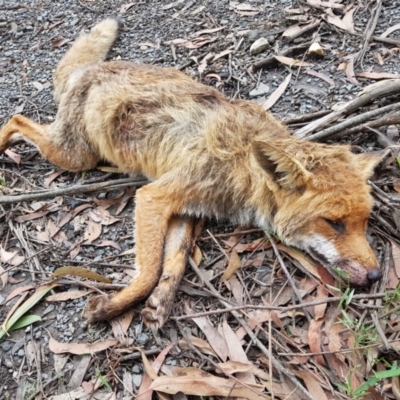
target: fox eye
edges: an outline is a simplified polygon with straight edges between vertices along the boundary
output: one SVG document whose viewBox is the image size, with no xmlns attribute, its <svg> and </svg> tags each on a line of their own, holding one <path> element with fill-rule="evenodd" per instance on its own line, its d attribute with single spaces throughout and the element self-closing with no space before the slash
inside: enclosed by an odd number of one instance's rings
<svg viewBox="0 0 400 400">
<path fill-rule="evenodd" d="M 340 233 L 342 233 L 344 232 L 346 228 L 344 223 L 339 221 L 334 221 L 329 219 L 325 219 L 326 222 L 335 230 Z"/>
</svg>

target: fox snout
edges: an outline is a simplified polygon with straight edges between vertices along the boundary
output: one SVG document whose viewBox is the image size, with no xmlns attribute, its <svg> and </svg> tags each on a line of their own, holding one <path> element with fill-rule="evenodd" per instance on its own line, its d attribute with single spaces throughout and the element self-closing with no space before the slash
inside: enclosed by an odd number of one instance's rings
<svg viewBox="0 0 400 400">
<path fill-rule="evenodd" d="M 383 275 L 379 268 L 375 255 L 367 242 L 365 238 L 356 240 L 330 241 L 322 237 L 315 235 L 313 242 L 306 250 L 313 258 L 321 263 L 329 272 L 336 279 L 347 285 L 354 287 L 367 287 L 380 280 Z"/>
</svg>

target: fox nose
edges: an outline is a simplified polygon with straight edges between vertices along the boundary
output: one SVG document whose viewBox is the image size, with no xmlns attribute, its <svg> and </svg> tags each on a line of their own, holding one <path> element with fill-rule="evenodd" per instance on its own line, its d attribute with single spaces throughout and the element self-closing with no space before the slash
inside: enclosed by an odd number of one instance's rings
<svg viewBox="0 0 400 400">
<path fill-rule="evenodd" d="M 374 269 L 370 271 L 369 271 L 367 275 L 367 277 L 370 283 L 373 283 L 379 281 L 382 277 L 383 276 L 381 271 L 378 269 Z"/>
</svg>

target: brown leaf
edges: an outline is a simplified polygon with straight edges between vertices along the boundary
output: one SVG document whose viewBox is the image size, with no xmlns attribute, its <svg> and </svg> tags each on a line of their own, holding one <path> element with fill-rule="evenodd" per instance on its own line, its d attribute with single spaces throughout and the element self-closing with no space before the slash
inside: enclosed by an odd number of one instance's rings
<svg viewBox="0 0 400 400">
<path fill-rule="evenodd" d="M 85 268 L 83 267 L 67 266 L 65 267 L 61 267 L 57 269 L 53 272 L 53 277 L 58 277 L 68 275 L 77 276 L 101 282 L 107 283 L 111 283 L 111 280 L 95 272 Z"/>
<path fill-rule="evenodd" d="M 229 360 L 239 362 L 243 364 L 247 364 L 248 367 L 251 367 L 251 364 L 247 357 L 246 353 L 243 349 L 242 345 L 232 329 L 224 319 L 222 326 L 222 331 L 224 335 L 228 348 L 229 352 Z M 245 370 L 241 371 L 237 371 L 236 377 L 242 381 L 248 383 L 255 383 L 254 374 L 249 370 Z"/>
<path fill-rule="evenodd" d="M 299 67 L 312 66 L 315 64 L 310 63 L 284 56 L 274 56 L 275 59 L 282 63 L 291 67 Z"/>
<path fill-rule="evenodd" d="M 142 400 L 151 400 L 152 398 L 153 390 L 150 388 L 152 381 L 150 377 L 146 372 L 143 377 L 142 382 L 140 386 L 138 396 L 136 396 Z M 155 374 L 159 374 L 158 373 L 167 355 L 174 345 L 174 343 L 170 343 L 157 357 L 156 360 L 152 363 L 151 367 Z"/>
<path fill-rule="evenodd" d="M 90 212 L 90 216 L 93 221 L 100 223 L 107 226 L 115 223 L 120 221 L 122 219 L 115 217 L 111 216 L 108 210 L 101 206 L 99 206 Z"/>
<path fill-rule="evenodd" d="M 123 5 L 122 5 L 119 12 L 119 15 L 121 15 L 128 11 L 134 4 L 135 6 L 135 3 L 128 3 Z"/>
<path fill-rule="evenodd" d="M 296 370 L 292 372 L 294 372 L 296 376 L 300 377 L 304 382 L 312 398 L 320 400 L 328 400 L 328 398 L 321 386 L 322 381 L 314 374 L 311 371 L 307 370 Z"/>
<path fill-rule="evenodd" d="M 111 339 L 100 342 L 92 343 L 62 343 L 58 342 L 49 334 L 50 337 L 49 342 L 49 350 L 56 354 L 69 353 L 79 355 L 87 354 L 91 354 L 105 350 L 109 348 L 118 344 L 118 339 Z"/>
<path fill-rule="evenodd" d="M 325 16 L 324 14 L 324 19 L 329 23 L 334 25 L 342 29 L 351 33 L 355 33 L 354 28 L 353 16 L 355 9 L 356 8 L 353 8 L 348 11 L 342 19 L 333 13 L 332 10 L 327 10 L 327 14 Z"/>
<path fill-rule="evenodd" d="M 51 302 L 64 301 L 81 298 L 95 291 L 93 290 L 85 290 L 87 291 L 81 290 L 72 290 L 74 291 L 61 292 L 51 295 L 47 296 L 45 299 L 46 301 Z"/>
<path fill-rule="evenodd" d="M 214 28 L 208 29 L 203 29 L 205 30 L 198 31 L 192 34 L 192 37 L 196 37 L 204 34 L 208 34 L 217 32 L 222 30 L 226 28 L 223 26 L 221 27 Z"/>
<path fill-rule="evenodd" d="M 5 304 L 12 299 L 17 296 L 21 293 L 25 291 L 26 291 L 37 288 L 33 285 L 27 285 L 29 286 L 25 286 L 14 289 L 7 297 L 4 303 Z"/>
<path fill-rule="evenodd" d="M 307 0 L 307 3 L 314 6 L 330 8 L 342 9 L 342 11 L 345 7 L 345 5 L 330 1 L 312 0 Z"/>
<path fill-rule="evenodd" d="M 18 154 L 8 149 L 7 148 L 4 152 L 9 158 L 13 160 L 16 164 L 20 164 L 21 158 L 22 157 Z"/>
<path fill-rule="evenodd" d="M 230 278 L 241 266 L 241 261 L 239 257 L 237 252 L 233 249 L 230 255 L 229 262 L 229 263 L 222 276 L 220 280 L 220 283 L 224 282 Z"/>
<path fill-rule="evenodd" d="M 18 256 L 18 250 L 12 252 L 10 251 L 6 251 L 0 244 L 0 259 L 2 263 L 5 263 L 14 266 L 18 266 L 24 262 L 26 257 L 22 256 Z"/>
<path fill-rule="evenodd" d="M 2 290 L 7 285 L 8 279 L 8 274 L 4 268 L 0 265 L 0 276 L 2 283 Z"/>
<path fill-rule="evenodd" d="M 51 183 L 52 182 L 59 176 L 65 172 L 66 171 L 60 170 L 62 171 L 56 171 L 47 176 L 44 181 L 44 186 L 47 188 L 49 188 Z"/>
<path fill-rule="evenodd" d="M 206 44 L 214 42 L 218 39 L 216 38 L 206 38 L 198 37 L 200 38 L 190 40 L 184 39 L 176 39 L 169 41 L 165 42 L 166 45 L 170 45 L 172 44 L 190 49 L 196 49 L 201 47 L 205 45 Z"/>
<path fill-rule="evenodd" d="M 98 239 L 101 234 L 102 228 L 100 223 L 95 222 L 90 218 L 87 225 L 84 235 L 83 240 L 85 241 L 81 244 L 91 244 L 94 240 Z"/>
<path fill-rule="evenodd" d="M 36 212 L 24 215 L 19 216 L 15 218 L 14 217 L 14 221 L 21 223 L 24 222 L 37 219 L 42 217 L 48 214 L 50 212 L 48 211 L 39 211 L 41 212 Z"/>
<path fill-rule="evenodd" d="M 330 78 L 326 75 L 320 72 L 315 71 L 310 69 L 308 69 L 304 72 L 310 75 L 315 76 L 325 81 L 332 87 L 336 86 L 335 85 L 335 82 Z"/>
<path fill-rule="evenodd" d="M 71 41 L 71 39 L 60 37 L 59 37 L 51 40 L 51 44 L 53 48 L 57 48 L 61 47 L 67 43 Z"/>
<path fill-rule="evenodd" d="M 207 317 L 198 317 L 196 318 L 192 318 L 193 321 L 202 331 L 215 352 L 217 353 L 221 360 L 226 361 L 228 353 L 228 348 L 224 338 L 221 335 L 216 328 L 214 328 Z M 193 310 L 186 305 L 185 306 L 185 313 L 191 315 L 195 314 Z"/>
<path fill-rule="evenodd" d="M 359 83 L 355 77 L 354 68 L 354 62 L 356 55 L 353 55 L 350 57 L 350 61 L 347 63 L 345 72 L 346 74 L 346 76 L 351 83 L 355 85 L 359 85 Z"/>
<path fill-rule="evenodd" d="M 383 73 L 367 72 L 364 72 L 357 74 L 357 77 L 363 77 L 365 78 L 378 80 L 381 79 L 398 79 L 400 78 L 400 74 Z"/>
<path fill-rule="evenodd" d="M 316 267 L 316 264 L 307 256 L 299 250 L 285 246 L 281 244 L 278 244 L 277 246 L 279 250 L 280 250 L 288 254 L 295 259 L 309 272 L 313 275 L 318 278 L 322 278 L 321 277 Z"/>
<path fill-rule="evenodd" d="M 313 319 L 314 320 L 311 320 L 308 332 L 308 337 L 310 349 L 310 352 L 315 353 L 321 352 L 321 332 L 320 328 L 323 322 L 323 320 L 317 321 Z M 321 366 L 326 366 L 326 364 L 322 355 L 316 355 L 315 358 L 318 364 L 323 365 Z"/>
<path fill-rule="evenodd" d="M 387 36 L 395 31 L 400 29 L 400 23 L 399 23 L 389 28 L 380 35 L 380 37 L 384 38 L 387 37 Z"/>
<path fill-rule="evenodd" d="M 342 344 L 340 334 L 341 331 L 345 328 L 343 324 L 338 321 L 336 321 L 326 333 L 328 336 L 328 348 L 340 361 L 345 362 L 345 357 L 340 353 L 339 352 L 342 348 Z"/>
<path fill-rule="evenodd" d="M 324 317 L 326 308 L 327 308 L 327 303 L 323 303 L 323 304 L 316 305 L 314 308 L 314 316 L 315 320 L 318 320 Z M 328 298 L 328 292 L 323 286 L 319 285 L 317 288 L 317 295 L 315 299 L 316 300 L 324 300 Z"/>
<path fill-rule="evenodd" d="M 210 355 L 216 357 L 218 356 L 216 354 L 208 342 L 202 339 L 189 335 L 188 336 L 188 337 L 192 345 L 193 345 L 200 351 L 204 354 Z M 191 348 L 185 340 L 180 340 L 178 344 L 181 349 L 185 350 L 189 350 Z"/>
<path fill-rule="evenodd" d="M 263 105 L 264 110 L 269 110 L 277 101 L 285 91 L 290 82 L 292 76 L 291 72 L 285 79 L 272 94 L 271 94 Z"/>
<path fill-rule="evenodd" d="M 397 277 L 400 278 L 400 246 L 396 243 L 393 241 L 389 239 L 389 240 L 391 244 L 392 256 Z"/>
<path fill-rule="evenodd" d="M 249 385 L 257 391 L 261 395 L 258 395 L 249 389 L 239 385 L 233 380 L 216 377 L 198 369 L 200 376 L 195 375 L 179 373 L 183 375 L 173 377 L 167 376 L 161 376 L 154 380 L 150 387 L 151 389 L 165 393 L 172 394 L 177 394 L 179 391 L 186 395 L 207 396 L 243 397 L 250 400 L 265 400 L 266 397 L 260 391 L 264 387 L 260 385 Z"/>
</svg>

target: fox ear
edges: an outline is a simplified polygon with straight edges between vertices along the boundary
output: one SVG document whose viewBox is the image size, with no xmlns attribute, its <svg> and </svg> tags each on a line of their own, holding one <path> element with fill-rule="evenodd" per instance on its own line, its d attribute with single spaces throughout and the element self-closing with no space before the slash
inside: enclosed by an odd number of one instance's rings
<svg viewBox="0 0 400 400">
<path fill-rule="evenodd" d="M 389 153 L 390 149 L 383 150 L 367 153 L 357 154 L 356 159 L 358 163 L 361 174 L 362 173 L 366 180 L 372 176 L 375 168 Z"/>
<path fill-rule="evenodd" d="M 287 153 L 283 150 L 276 147 L 268 143 L 258 141 L 253 143 L 253 153 L 258 163 L 269 176 L 272 182 L 284 189 L 289 190 L 297 190 L 302 188 L 306 182 L 311 178 L 312 174 L 292 155 Z"/>
</svg>

